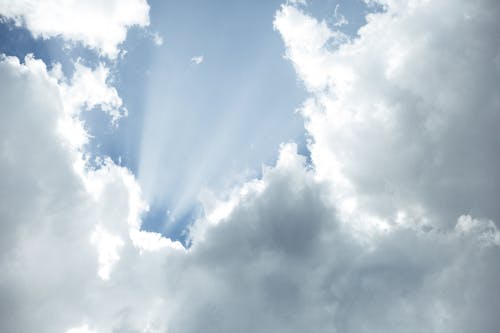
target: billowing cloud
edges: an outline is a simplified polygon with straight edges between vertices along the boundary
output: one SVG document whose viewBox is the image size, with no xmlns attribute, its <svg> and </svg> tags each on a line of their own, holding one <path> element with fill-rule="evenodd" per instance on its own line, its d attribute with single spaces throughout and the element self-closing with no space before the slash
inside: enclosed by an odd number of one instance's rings
<svg viewBox="0 0 500 333">
<path fill-rule="evenodd" d="M 497 279 L 500 269 L 496 259 L 500 253 L 500 234 L 492 222 L 462 215 L 452 230 L 446 232 L 426 231 L 414 227 L 400 226 L 388 232 L 375 234 L 369 243 L 355 225 L 343 222 L 329 201 L 329 188 L 315 179 L 313 171 L 307 171 L 304 157 L 297 155 L 292 144 L 283 147 L 277 166 L 266 170 L 262 179 L 249 185 L 239 196 L 239 203 L 225 219 L 193 231 L 194 243 L 188 254 L 168 260 L 174 279 L 169 281 L 169 327 L 175 332 L 235 332 L 276 331 L 301 332 L 465 332 L 477 329 L 482 332 L 494 332 L 498 324 L 494 310 L 500 291 Z"/>
<path fill-rule="evenodd" d="M 454 229 L 447 232 L 424 231 L 403 225 L 366 242 L 355 226 L 342 222 L 330 200 L 330 188 L 316 179 L 314 171 L 306 167 L 305 158 L 297 154 L 294 144 L 283 145 L 276 167 L 265 169 L 262 178 L 246 184 L 232 196 L 230 208 L 216 219 L 198 221 L 192 233 L 193 245 L 189 251 L 177 250 L 167 239 L 137 230 L 140 214 L 144 209 L 137 183 L 127 170 L 107 161 L 97 170 L 84 168 L 81 153 L 57 129 L 58 119 L 66 118 L 61 85 L 46 70 L 42 62 L 29 58 L 22 65 L 14 58 L 4 58 L 0 64 L 1 76 L 7 88 L 2 91 L 2 129 L 2 224 L 2 277 L 0 281 L 2 329 L 6 331 L 71 332 L 188 332 L 281 331 L 302 332 L 307 329 L 320 332 L 413 331 L 465 332 L 480 327 L 482 332 L 492 332 L 497 326 L 495 313 L 498 285 L 499 232 L 490 221 L 462 216 Z M 137 233 L 143 234 L 148 245 L 160 244 L 149 249 L 136 241 Z"/>
<path fill-rule="evenodd" d="M 204 196 L 205 214 L 191 229 L 192 246 L 187 250 L 160 235 L 140 231 L 141 215 L 146 210 L 137 181 L 129 171 L 105 158 L 96 169 L 86 165 L 83 140 L 74 140 L 59 124 L 68 123 L 85 136 L 78 114 L 84 109 L 107 104 L 113 110 L 121 105 L 100 69 L 80 68 L 72 79 L 65 79 L 58 70 L 47 71 L 44 62 L 28 57 L 23 64 L 11 56 L 0 60 L 0 173 L 0 220 L 2 231 L 0 235 L 0 326 L 6 332 L 286 332 L 496 332 L 500 324 L 497 313 L 500 297 L 500 235 L 494 199 L 499 196 L 495 149 L 499 147 L 493 128 L 498 123 L 498 32 L 499 5 L 486 1 L 460 3 L 442 0 L 405 3 L 397 1 L 385 3 L 386 12 L 370 15 L 358 38 L 351 41 L 292 5 L 284 5 L 277 14 L 275 24 L 287 46 L 287 54 L 311 95 L 302 108 L 311 142 L 311 166 L 292 143 L 282 145 L 276 166 L 264 168 L 262 177 L 236 188 L 228 199 Z M 67 91 L 87 91 L 100 90 L 77 99 Z M 100 80 L 79 79 L 78 73 L 89 75 Z"/>
<path fill-rule="evenodd" d="M 125 40 L 128 27 L 135 25 L 142 26 L 149 26 L 149 6 L 145 0 L 79 1 L 52 0 L 48 1 L 25 0 L 0 0 L 0 15 L 15 21 L 17 25 L 23 25 L 36 37 L 49 38 L 58 36 L 69 41 L 82 43 L 86 46 L 97 50 L 102 54 L 114 59 L 119 53 L 118 46 Z"/>
<path fill-rule="evenodd" d="M 394 220 L 399 216 L 411 216 L 418 223 L 444 227 L 452 225 L 459 215 L 469 214 L 500 221 L 500 211 L 496 198 L 500 192 L 500 160 L 497 153 L 500 143 L 496 130 L 500 125 L 498 89 L 500 83 L 498 19 L 500 15 L 500 6 L 496 1 L 456 2 L 442 0 L 438 1 L 381 1 L 386 11 L 367 16 L 368 22 L 359 32 L 359 37 L 345 43 L 339 42 L 338 34 L 326 25 L 292 6 L 283 6 L 276 16 L 275 26 L 282 35 L 287 48 L 287 54 L 312 97 L 305 103 L 302 111 L 311 140 L 310 149 L 317 176 L 332 182 L 338 200 L 343 202 L 346 213 L 362 211 L 385 219 Z"/>
<path fill-rule="evenodd" d="M 490 1 L 457 3 L 449 1 L 419 2 L 382 2 L 384 12 L 369 15 L 367 25 L 352 39 L 308 15 L 299 7 L 284 5 L 276 15 L 275 24 L 287 47 L 286 53 L 311 96 L 302 109 L 310 139 L 312 170 L 308 171 L 302 158 L 285 145 L 276 168 L 267 170 L 260 182 L 249 184 L 242 195 L 231 198 L 222 208 L 224 218 L 213 227 L 194 229 L 194 243 L 191 253 L 197 270 L 182 277 L 175 299 L 181 302 L 172 326 L 184 332 L 208 331 L 423 332 L 494 332 L 499 323 L 494 311 L 500 291 L 498 258 L 500 237 L 496 224 L 500 221 L 494 199 L 500 194 L 497 151 L 500 146 L 495 130 L 499 120 L 498 20 L 500 7 Z"/>
<path fill-rule="evenodd" d="M 0 217 L 2 229 L 0 240 L 2 255 L 0 261 L 2 274 L 0 281 L 2 331 L 17 331 L 64 332 L 71 328 L 88 326 L 89 330 L 109 331 L 121 318 L 119 312 L 128 308 L 135 313 L 135 307 L 145 307 L 145 303 L 133 297 L 125 301 L 126 281 L 116 290 L 116 283 L 108 284 L 106 280 L 114 277 L 114 270 L 120 268 L 120 261 L 132 247 L 136 256 L 153 265 L 148 259 L 147 248 L 162 248 L 176 245 L 152 234 L 139 231 L 140 215 L 146 208 L 140 197 L 140 189 L 129 171 L 106 159 L 97 170 L 87 168 L 82 150 L 85 139 L 75 140 L 75 133 L 86 134 L 71 103 L 64 99 L 71 90 L 86 91 L 88 81 L 79 79 L 79 72 L 99 74 L 100 69 L 92 70 L 83 67 L 77 70 L 70 84 L 60 81 L 59 73 L 47 71 L 44 62 L 28 57 L 22 65 L 17 58 L 3 56 L 0 62 L 1 96 L 1 144 Z M 85 105 L 105 105 L 108 101 L 107 94 L 95 93 L 90 100 L 78 100 Z M 152 299 L 140 288 L 144 276 L 137 279 L 134 294 L 146 296 L 147 303 Z M 139 315 L 147 324 L 147 308 Z M 71 131 L 61 131 L 61 124 L 69 124 Z M 113 298 L 119 303 L 118 307 L 113 306 Z M 150 244 L 141 246 L 146 238 Z M 120 301 L 113 294 L 119 292 Z M 141 274 L 146 274 L 147 269 L 141 270 Z"/>
</svg>

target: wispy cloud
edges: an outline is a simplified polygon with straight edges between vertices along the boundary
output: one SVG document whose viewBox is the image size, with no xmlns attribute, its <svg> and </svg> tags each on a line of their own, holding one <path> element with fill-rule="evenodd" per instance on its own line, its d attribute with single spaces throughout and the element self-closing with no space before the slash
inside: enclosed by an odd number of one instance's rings
<svg viewBox="0 0 500 333">
<path fill-rule="evenodd" d="M 340 13 L 340 4 L 338 4 L 335 6 L 334 13 L 334 26 L 340 27 L 341 26 L 349 24 L 349 22 L 345 17 L 344 15 Z"/>
<path fill-rule="evenodd" d="M 151 36 L 155 45 L 160 46 L 162 46 L 164 42 L 164 41 L 163 37 L 157 32 L 155 32 L 151 34 Z"/>
<path fill-rule="evenodd" d="M 204 60 L 204 56 L 202 55 L 198 55 L 200 56 L 195 56 L 191 58 L 191 63 L 196 64 L 194 65 L 198 65 L 201 64 Z"/>
</svg>

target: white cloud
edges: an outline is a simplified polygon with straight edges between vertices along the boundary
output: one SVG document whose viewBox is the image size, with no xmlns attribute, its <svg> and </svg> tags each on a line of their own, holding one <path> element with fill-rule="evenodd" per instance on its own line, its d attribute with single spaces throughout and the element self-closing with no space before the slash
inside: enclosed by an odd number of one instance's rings
<svg viewBox="0 0 500 333">
<path fill-rule="evenodd" d="M 305 6 L 307 5 L 307 1 L 305 0 L 288 0 L 288 3 L 296 5 L 301 5 Z"/>
<path fill-rule="evenodd" d="M 97 0 L 83 1 L 49 0 L 44 1 L 28 0 L 0 0 L 0 14 L 8 18 L 14 19 L 16 24 L 26 26 L 35 37 L 49 38 L 59 36 L 69 41 L 76 42 L 81 42 L 86 46 L 98 50 L 101 54 L 115 59 L 119 52 L 119 45 L 125 41 L 128 27 L 135 25 L 142 26 L 149 26 L 149 6 L 145 0 L 123 0 L 101 1 Z"/>
<path fill-rule="evenodd" d="M 99 267 L 98 274 L 103 280 L 108 280 L 110 276 L 112 269 L 114 265 L 120 258 L 118 253 L 120 248 L 124 245 L 123 241 L 120 237 L 110 234 L 100 226 L 98 225 L 95 229 L 91 236 L 91 242 L 97 246 L 99 257 L 98 261 L 100 265 Z"/>
<path fill-rule="evenodd" d="M 340 32 L 330 30 L 326 22 L 323 21 L 319 22 L 312 17 L 304 15 L 299 9 L 294 6 L 283 6 L 276 16 L 274 23 L 274 27 L 281 32 L 284 42 L 287 47 L 286 56 L 291 59 L 294 66 L 298 74 L 302 79 L 308 89 L 313 91 L 325 89 L 328 83 L 329 76 L 325 75 L 325 70 L 333 65 L 326 62 L 329 62 L 328 53 L 324 46 L 331 41 L 338 43 L 343 42 L 348 38 Z"/>
<path fill-rule="evenodd" d="M 153 39 L 153 42 L 158 46 L 162 46 L 164 42 L 163 37 L 157 32 L 156 32 L 151 35 Z"/>
<path fill-rule="evenodd" d="M 78 113 L 82 109 L 90 110 L 99 105 L 100 108 L 111 117 L 113 123 L 115 123 L 122 117 L 127 115 L 127 110 L 122 107 L 122 101 L 114 87 L 108 84 L 110 76 L 109 69 L 101 63 L 93 70 L 77 62 L 75 65 L 75 71 L 72 77 L 70 84 L 63 83 L 62 87 L 63 95 L 63 100 L 66 108 L 74 113 Z"/>
<path fill-rule="evenodd" d="M 204 56 L 202 55 L 198 56 L 195 56 L 191 58 L 191 62 L 194 64 L 198 65 L 202 63 L 204 59 Z"/>
<path fill-rule="evenodd" d="M 145 209 L 135 178 L 126 170 L 105 159 L 97 170 L 88 170 L 83 164 L 80 147 L 66 144 L 67 138 L 54 130 L 60 118 L 66 116 L 63 85 L 46 71 L 43 62 L 29 58 L 22 65 L 14 58 L 4 58 L 0 65 L 0 76 L 6 88 L 0 92 L 2 106 L 0 139 L 2 156 L 0 185 L 1 249 L 0 307 L 2 331 L 66 332 L 71 326 L 75 332 L 164 332 L 172 329 L 181 332 L 242 332 L 265 331 L 314 332 L 413 331 L 466 332 L 478 327 L 482 333 L 497 327 L 494 299 L 498 290 L 498 230 L 490 222 L 468 217 L 461 218 L 455 230 L 426 232 L 403 225 L 375 238 L 370 246 L 361 241 L 355 226 L 342 223 L 330 201 L 330 188 L 315 179 L 315 172 L 305 167 L 306 158 L 298 155 L 294 144 L 283 145 L 276 167 L 264 169 L 263 178 L 245 185 L 231 196 L 231 207 L 217 217 L 217 221 L 199 220 L 192 234 L 193 246 L 187 251 L 173 249 L 174 244 L 155 234 L 142 233 L 143 247 L 136 247 L 133 234 L 139 233 L 140 215 Z M 104 231 L 108 236 L 91 239 L 97 230 Z"/>
<path fill-rule="evenodd" d="M 311 140 L 310 149 L 318 177 L 332 182 L 338 200 L 355 204 L 357 212 L 362 211 L 384 218 L 403 212 L 424 224 L 453 225 L 458 216 L 467 213 L 500 221 L 500 211 L 495 199 L 500 191 L 498 176 L 498 140 L 495 129 L 500 125 L 500 119 L 496 114 L 500 104 L 497 92 L 500 82 L 499 73 L 494 61 L 499 51 L 496 31 L 500 7 L 488 1 L 461 2 L 441 1 L 383 1 L 387 12 L 368 15 L 368 24 L 359 31 L 359 38 L 332 49 L 329 39 L 335 38 L 335 31 L 294 7 L 284 6 L 276 15 L 275 26 L 283 36 L 288 55 L 301 79 L 312 94 L 302 109 Z"/>
<path fill-rule="evenodd" d="M 2 274 L 0 281 L 1 331 L 44 332 L 62 332 L 85 323 L 95 332 L 106 332 L 122 325 L 138 325 L 145 328 L 155 299 L 159 297 L 148 286 L 145 269 L 123 276 L 122 270 L 130 271 L 132 262 L 136 268 L 142 265 L 155 267 L 158 254 L 137 248 L 130 239 L 130 233 L 141 236 L 143 232 L 138 231 L 141 213 L 147 208 L 141 199 L 139 187 L 130 172 L 105 159 L 100 168 L 93 170 L 86 167 L 81 145 L 76 144 L 62 132 L 57 130 L 61 120 L 71 119 L 76 129 L 85 134 L 73 104 L 64 100 L 67 90 L 78 89 L 75 85 L 82 84 L 83 92 L 87 89 L 85 80 L 61 81 L 60 72 L 48 73 L 43 62 L 29 57 L 21 65 L 15 57 L 2 57 L 0 64 L 1 91 L 0 152 L 0 192 L 1 250 L 0 267 Z M 79 99 L 80 105 L 108 103 L 105 94 L 102 99 Z M 163 247 L 176 244 L 160 239 L 150 239 L 149 248 L 158 248 L 153 242 L 163 242 Z M 134 313 L 129 316 L 124 313 L 127 308 Z M 95 230 L 104 230 L 106 238 L 102 232 L 95 234 Z M 134 290 L 127 291 L 131 284 L 135 285 Z M 158 272 L 153 279 L 161 277 Z"/>
<path fill-rule="evenodd" d="M 58 63 L 53 67 L 50 73 L 53 79 L 56 79 L 60 87 L 61 99 L 65 116 L 58 119 L 58 130 L 70 144 L 77 148 L 82 146 L 88 142 L 88 136 L 79 118 L 80 113 L 85 110 L 89 111 L 97 107 L 111 117 L 111 124 L 116 126 L 119 119 L 127 115 L 127 110 L 122 104 L 122 100 L 115 89 L 110 83 L 110 76 L 109 69 L 101 63 L 94 69 L 84 66 L 79 61 L 75 63 L 75 70 L 71 80 L 67 80 L 62 73 L 61 67 Z"/>
</svg>

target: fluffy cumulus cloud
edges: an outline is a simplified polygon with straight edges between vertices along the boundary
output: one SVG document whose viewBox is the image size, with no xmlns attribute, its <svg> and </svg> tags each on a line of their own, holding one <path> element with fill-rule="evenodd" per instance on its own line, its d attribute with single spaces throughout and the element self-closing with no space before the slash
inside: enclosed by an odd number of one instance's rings
<svg viewBox="0 0 500 333">
<path fill-rule="evenodd" d="M 495 310 L 499 294 L 498 281 L 499 232 L 491 222 L 463 216 L 454 229 L 447 232 L 430 232 L 408 227 L 401 227 L 380 235 L 371 244 L 359 238 L 359 231 L 352 225 L 342 222 L 338 213 L 329 203 L 329 188 L 316 180 L 313 174 L 305 168 L 304 158 L 296 154 L 293 146 L 285 146 L 276 167 L 265 171 L 262 180 L 251 185 L 239 198 L 239 203 L 226 218 L 216 224 L 194 232 L 197 241 L 188 253 L 168 261 L 176 277 L 170 284 L 169 326 L 172 332 L 252 332 L 256 331 L 319 332 L 467 332 L 472 330 L 495 332 L 498 322 Z"/>
<path fill-rule="evenodd" d="M 308 332 L 496 332 L 499 326 L 500 274 L 500 216 L 494 200 L 500 195 L 497 128 L 499 124 L 500 50 L 498 27 L 500 7 L 495 1 L 435 1 L 383 1 L 384 12 L 369 15 L 357 38 L 352 40 L 306 13 L 307 6 L 286 4 L 277 12 L 274 24 L 286 46 L 286 53 L 311 96 L 302 108 L 310 141 L 311 163 L 291 143 L 282 145 L 276 165 L 263 169 L 263 176 L 234 190 L 226 199 L 204 196 L 205 216 L 195 223 L 190 232 L 192 246 L 187 249 L 157 234 L 140 231 L 141 214 L 147 209 L 133 174 L 106 158 L 91 169 L 84 151 L 86 133 L 78 114 L 99 105 L 107 113 L 120 112 L 121 102 L 102 67 L 77 69 L 72 78 L 64 78 L 58 68 L 48 71 L 43 62 L 29 57 L 23 61 L 5 55 L 0 62 L 0 173 L 0 219 L 2 231 L 0 235 L 0 326 L 5 332 Z"/>
<path fill-rule="evenodd" d="M 145 26 L 149 25 L 149 6 L 145 0 L 79 1 L 53 0 L 48 1 L 26 0 L 0 0 L 0 15 L 14 20 L 16 24 L 25 26 L 36 37 L 48 38 L 59 36 L 66 40 L 74 42 L 81 42 L 86 46 L 97 50 L 102 54 L 112 58 L 116 57 L 119 51 L 118 46 L 126 39 L 127 28 L 134 25 Z"/>
<path fill-rule="evenodd" d="M 500 124 L 500 100 L 497 92 L 500 85 L 498 29 L 500 6 L 496 1 L 455 2 L 444 1 L 382 1 L 385 12 L 367 16 L 368 23 L 359 32 L 359 37 L 339 46 L 336 33 L 327 26 L 293 7 L 284 6 L 276 16 L 275 24 L 287 46 L 287 54 L 312 96 L 302 109 L 311 141 L 310 148 L 318 177 L 332 181 L 339 200 L 343 201 L 347 211 L 366 211 L 381 217 L 412 216 L 422 224 L 430 223 L 444 227 L 454 225 L 457 216 L 468 214 L 500 221 L 500 209 L 496 198 L 500 191 L 498 147 L 500 143 L 496 130 Z"/>
<path fill-rule="evenodd" d="M 88 326 L 88 331 L 98 326 L 100 332 L 105 332 L 129 319 L 128 310 L 143 320 L 141 328 L 146 326 L 154 295 L 140 287 L 149 288 L 148 268 L 124 266 L 126 270 L 138 271 L 133 283 L 132 294 L 145 298 L 141 300 L 127 294 L 131 276 L 127 273 L 119 284 L 106 282 L 113 277 L 114 270 L 120 270 L 120 259 L 128 256 L 130 248 L 134 248 L 133 256 L 141 257 L 141 264 L 155 266 L 154 259 L 148 256 L 147 248 L 175 248 L 176 244 L 160 239 L 158 235 L 139 231 L 140 215 L 146 207 L 140 197 L 140 189 L 129 171 L 106 159 L 100 162 L 100 166 L 94 169 L 88 168 L 82 148 L 86 138 L 84 130 L 72 103 L 67 103 L 74 98 L 68 91 L 85 91 L 87 80 L 80 80 L 80 72 L 86 73 L 90 82 L 100 82 L 90 77 L 101 78 L 101 69 L 79 68 L 70 83 L 61 81 L 57 70 L 48 72 L 42 61 L 29 57 L 21 64 L 17 58 L 3 56 L 0 62 L 1 99 L 1 187 L 0 217 L 2 228 L 0 242 L 2 254 L 0 261 L 2 274 L 0 281 L 2 332 L 64 332 L 69 329 Z M 81 99 L 82 104 L 107 105 L 110 86 L 93 86 L 96 91 L 91 100 Z"/>
</svg>

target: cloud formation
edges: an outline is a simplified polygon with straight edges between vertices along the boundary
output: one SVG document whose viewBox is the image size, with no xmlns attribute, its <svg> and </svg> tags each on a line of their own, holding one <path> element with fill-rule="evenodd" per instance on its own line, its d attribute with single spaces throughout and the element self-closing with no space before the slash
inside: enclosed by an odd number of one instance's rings
<svg viewBox="0 0 500 333">
<path fill-rule="evenodd" d="M 329 202 L 329 189 L 314 179 L 313 172 L 304 167 L 305 158 L 296 154 L 293 144 L 283 147 L 277 166 L 266 170 L 262 179 L 239 197 L 239 203 L 225 219 L 202 230 L 194 230 L 195 241 L 190 251 L 179 258 L 168 260 L 176 280 L 170 284 L 171 315 L 169 325 L 173 331 L 188 332 L 280 331 L 297 332 L 464 332 L 477 329 L 483 332 L 495 332 L 498 322 L 493 311 L 499 291 L 497 278 L 500 273 L 496 258 L 499 254 L 500 234 L 493 223 L 464 216 L 460 218 L 455 228 L 447 232 L 436 232 L 401 226 L 388 232 L 374 235 L 369 243 L 355 225 L 344 223 Z"/>
<path fill-rule="evenodd" d="M 2 225 L 0 240 L 2 255 L 0 262 L 2 274 L 0 281 L 2 331 L 32 332 L 64 332 L 68 329 L 86 324 L 86 318 L 91 317 L 93 325 L 103 332 L 112 331 L 106 311 L 116 312 L 141 306 L 137 299 L 124 301 L 125 282 L 116 291 L 117 283 L 105 284 L 105 280 L 113 277 L 113 269 L 117 267 L 121 258 L 126 257 L 127 246 L 133 248 L 137 256 L 151 248 L 175 247 L 176 245 L 154 234 L 139 231 L 140 214 L 147 208 L 140 197 L 140 190 L 131 172 L 107 159 L 100 162 L 100 167 L 96 169 L 88 168 L 82 147 L 86 140 L 86 133 L 78 117 L 85 105 L 105 105 L 110 100 L 105 92 L 113 89 L 107 86 L 99 93 L 99 84 L 93 86 L 95 93 L 90 100 L 78 99 L 80 111 L 73 109 L 76 104 L 67 102 L 74 100 L 68 91 L 86 91 L 88 82 L 100 82 L 95 80 L 79 80 L 79 73 L 100 77 L 100 67 L 93 70 L 83 67 L 76 71 L 70 85 L 60 80 L 60 72 L 48 72 L 43 62 L 28 56 L 22 65 L 17 58 L 3 56 L 0 62 L 1 92 L 1 171 L 0 189 L 1 193 L 0 218 Z M 120 294 L 119 306 L 115 308 L 111 289 Z M 136 286 L 137 295 L 146 296 L 148 303 L 151 299 Z M 147 321 L 147 313 L 136 313 Z M 144 264 L 148 261 L 144 254 Z"/>
<path fill-rule="evenodd" d="M 496 198 L 500 192 L 498 147 L 500 139 L 495 130 L 500 125 L 498 89 L 500 85 L 498 31 L 499 6 L 495 1 L 455 2 L 441 0 L 432 2 L 418 1 L 381 1 L 386 11 L 367 16 L 368 23 L 359 30 L 359 37 L 346 43 L 323 22 L 318 21 L 292 6 L 284 6 L 277 14 L 275 24 L 287 47 L 287 54 L 312 97 L 305 102 L 302 110 L 311 142 L 309 146 L 317 176 L 332 182 L 338 200 L 343 202 L 347 211 L 364 212 L 384 218 L 394 219 L 399 215 L 412 216 L 418 223 L 444 227 L 453 226 L 458 215 L 469 214 L 500 221 L 500 212 Z"/>
<path fill-rule="evenodd" d="M 106 68 L 78 68 L 72 79 L 65 79 L 57 68 L 48 72 L 43 62 L 29 57 L 21 64 L 17 58 L 3 56 L 0 62 L 0 174 L 0 218 L 2 231 L 0 235 L 0 326 L 6 332 L 281 332 L 495 332 L 500 324 L 497 313 L 500 297 L 500 236 L 495 198 L 499 196 L 498 140 L 493 129 L 498 125 L 500 56 L 497 31 L 500 6 L 493 1 L 384 2 L 385 12 L 370 15 L 358 38 L 351 40 L 292 5 L 283 5 L 273 22 L 285 41 L 288 56 L 311 95 L 302 109 L 310 139 L 311 166 L 293 143 L 283 144 L 275 167 L 265 167 L 261 178 L 242 185 L 224 200 L 208 196 L 204 198 L 206 215 L 191 228 L 192 247 L 187 250 L 160 235 L 140 231 L 141 215 L 147 209 L 133 174 L 106 158 L 95 168 L 88 167 L 84 151 L 85 131 L 78 114 L 97 105 L 107 110 L 119 110 L 122 101 L 107 81 Z M 70 124 L 71 131 L 61 130 L 61 124 Z"/>
<path fill-rule="evenodd" d="M 14 20 L 17 25 L 24 26 L 36 37 L 46 38 L 59 37 L 72 42 L 80 42 L 87 47 L 95 49 L 101 54 L 115 59 L 119 52 L 119 45 L 125 41 L 128 28 L 133 25 L 144 26 L 149 25 L 149 6 L 145 0 L 79 1 L 51 0 L 47 1 L 25 0 L 0 0 L 0 15 Z"/>
</svg>

